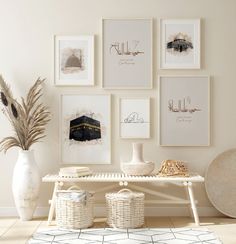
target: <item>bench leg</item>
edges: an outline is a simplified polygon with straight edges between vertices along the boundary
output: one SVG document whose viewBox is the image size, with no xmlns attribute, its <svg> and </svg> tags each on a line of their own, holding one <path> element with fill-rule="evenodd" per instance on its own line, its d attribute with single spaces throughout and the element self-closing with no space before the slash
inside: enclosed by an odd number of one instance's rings
<svg viewBox="0 0 236 244">
<path fill-rule="evenodd" d="M 199 218 L 197 210 L 195 201 L 194 196 L 193 190 L 192 187 L 192 183 L 190 182 L 185 182 L 184 184 L 187 188 L 188 193 L 191 205 L 191 207 L 193 215 L 195 222 L 195 223 L 198 227 L 200 223 L 199 222 Z"/>
<path fill-rule="evenodd" d="M 50 202 L 50 207 L 49 211 L 48 220 L 47 224 L 50 225 L 51 225 L 51 223 L 53 219 L 55 208 L 56 198 L 56 194 L 57 190 L 60 190 L 62 185 L 61 184 L 60 182 L 55 182 L 54 187 L 52 198 L 49 202 Z"/>
</svg>

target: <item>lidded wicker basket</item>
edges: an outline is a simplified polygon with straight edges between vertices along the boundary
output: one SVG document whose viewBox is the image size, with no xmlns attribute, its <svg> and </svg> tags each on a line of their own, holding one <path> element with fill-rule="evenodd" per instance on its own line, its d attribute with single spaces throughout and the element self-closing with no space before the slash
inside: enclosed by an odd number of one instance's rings
<svg viewBox="0 0 236 244">
<path fill-rule="evenodd" d="M 76 187 L 72 187 L 67 190 L 63 190 L 57 191 L 56 196 L 56 221 L 58 226 L 63 228 L 74 229 L 87 228 L 93 225 L 93 203 L 94 201 L 93 194 L 82 190 L 72 190 Z"/>
<path fill-rule="evenodd" d="M 141 227 L 144 223 L 144 193 L 138 192 L 132 192 L 131 190 L 127 189 L 123 189 L 116 193 L 107 193 L 105 197 L 106 197 L 107 213 L 107 221 L 108 225 L 114 228 L 134 228 Z"/>
</svg>

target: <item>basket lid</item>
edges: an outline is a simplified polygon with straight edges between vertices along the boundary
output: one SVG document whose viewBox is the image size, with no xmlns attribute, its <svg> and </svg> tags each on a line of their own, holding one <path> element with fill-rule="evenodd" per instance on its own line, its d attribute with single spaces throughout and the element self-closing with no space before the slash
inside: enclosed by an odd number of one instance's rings
<svg viewBox="0 0 236 244">
<path fill-rule="evenodd" d="M 109 193 L 106 194 L 106 198 L 119 199 L 125 199 L 140 198 L 138 197 L 142 198 L 144 197 L 144 193 L 140 192 L 134 192 L 129 189 L 125 189 L 127 188 L 123 189 L 117 192 Z"/>
</svg>

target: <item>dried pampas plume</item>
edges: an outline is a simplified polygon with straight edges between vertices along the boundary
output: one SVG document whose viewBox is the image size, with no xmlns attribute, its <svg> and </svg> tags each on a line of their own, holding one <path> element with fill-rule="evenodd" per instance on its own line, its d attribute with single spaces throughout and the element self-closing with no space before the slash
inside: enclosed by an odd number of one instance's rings
<svg viewBox="0 0 236 244">
<path fill-rule="evenodd" d="M 21 98 L 21 104 L 14 98 L 10 88 L 4 80 L 0 74 L 0 99 L 3 105 L 3 112 L 6 116 L 10 122 L 14 130 L 15 134 L 14 136 L 7 137 L 3 139 L 0 143 L 0 150 L 5 152 L 12 147 L 19 147 L 25 150 L 29 150 L 30 147 L 44 137 L 45 137 L 45 126 L 50 120 L 51 115 L 46 106 L 39 102 L 42 95 L 42 85 L 44 81 L 38 78 L 34 84 L 30 89 L 27 95 L 26 99 Z"/>
</svg>

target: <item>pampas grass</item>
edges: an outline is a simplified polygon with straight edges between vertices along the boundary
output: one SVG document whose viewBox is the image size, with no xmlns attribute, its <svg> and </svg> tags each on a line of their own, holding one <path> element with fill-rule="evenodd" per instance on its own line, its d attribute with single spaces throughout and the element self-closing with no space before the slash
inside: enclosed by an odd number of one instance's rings
<svg viewBox="0 0 236 244">
<path fill-rule="evenodd" d="M 16 135 L 4 138 L 0 143 L 0 150 L 6 152 L 12 147 L 19 147 L 25 150 L 29 150 L 32 145 L 37 142 L 41 140 L 45 135 L 45 128 L 46 124 L 50 121 L 50 113 L 48 110 L 48 108 L 41 103 L 39 101 L 42 95 L 42 85 L 44 81 L 38 78 L 34 84 L 30 89 L 27 95 L 26 99 L 22 98 L 20 103 L 14 98 L 10 88 L 4 80 L 0 74 L 0 96 L 3 107 L 2 111 L 8 119 Z"/>
</svg>

